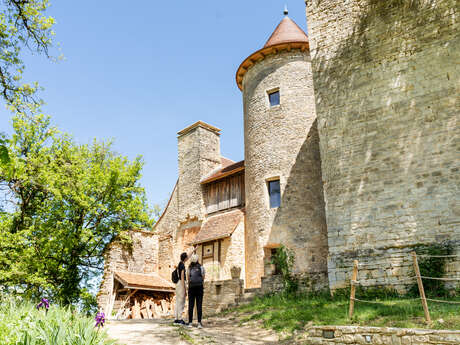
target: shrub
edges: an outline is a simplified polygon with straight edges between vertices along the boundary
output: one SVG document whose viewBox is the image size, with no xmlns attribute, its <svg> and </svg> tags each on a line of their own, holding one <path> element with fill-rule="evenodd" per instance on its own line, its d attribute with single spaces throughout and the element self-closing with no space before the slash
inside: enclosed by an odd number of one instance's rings
<svg viewBox="0 0 460 345">
<path fill-rule="evenodd" d="M 445 275 L 448 258 L 442 257 L 428 257 L 418 256 L 418 263 L 421 275 L 428 277 L 441 278 Z M 452 246 L 448 243 L 441 243 L 443 244 L 421 245 L 415 248 L 417 255 L 441 256 L 452 255 Z M 425 292 L 428 297 L 447 297 L 449 294 L 444 281 L 438 280 L 424 279 L 423 282 Z M 413 284 L 408 293 L 415 296 L 419 296 L 419 292 L 417 284 Z"/>
<path fill-rule="evenodd" d="M 51 304 L 47 313 L 44 309 L 37 310 L 36 305 L 28 301 L 23 301 L 18 298 L 5 297 L 1 299 L 0 310 L 0 345 L 103 345 L 116 344 L 108 339 L 105 332 L 94 327 L 95 323 L 93 319 L 85 316 L 73 310 L 69 307 L 62 307 Z"/>
<path fill-rule="evenodd" d="M 297 291 L 298 287 L 298 282 L 292 273 L 295 257 L 293 251 L 283 245 L 281 245 L 271 257 L 271 263 L 275 265 L 279 271 L 282 277 L 285 292 L 289 293 Z"/>
</svg>

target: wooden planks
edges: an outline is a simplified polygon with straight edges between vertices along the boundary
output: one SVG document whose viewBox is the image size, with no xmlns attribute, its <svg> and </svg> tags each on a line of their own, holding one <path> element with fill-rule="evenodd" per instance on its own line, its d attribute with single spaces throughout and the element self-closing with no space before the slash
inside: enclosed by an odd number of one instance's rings
<svg viewBox="0 0 460 345">
<path fill-rule="evenodd" d="M 205 194 L 205 199 L 207 211 L 208 214 L 222 210 L 243 205 L 245 201 L 244 188 L 244 174 L 239 173 L 206 185 Z"/>
<path fill-rule="evenodd" d="M 172 315 L 174 306 L 174 296 L 170 293 L 155 291 L 141 291 L 135 290 L 128 295 L 118 312 L 116 316 L 122 319 L 149 319 L 170 317 Z"/>
</svg>

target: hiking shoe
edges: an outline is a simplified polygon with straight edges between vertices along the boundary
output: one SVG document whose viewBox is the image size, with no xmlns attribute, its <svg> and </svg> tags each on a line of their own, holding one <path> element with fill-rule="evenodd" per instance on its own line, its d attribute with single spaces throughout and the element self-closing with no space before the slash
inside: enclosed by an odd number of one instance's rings
<svg viewBox="0 0 460 345">
<path fill-rule="evenodd" d="M 178 320 L 178 323 L 181 325 L 186 325 L 186 323 L 182 320 Z"/>
<path fill-rule="evenodd" d="M 185 325 L 190 328 L 194 327 L 193 326 L 193 324 L 189 322 L 190 323 L 186 323 Z"/>
<path fill-rule="evenodd" d="M 202 323 L 200 322 L 199 322 L 197 327 L 198 329 L 202 329 L 203 327 Z"/>
<path fill-rule="evenodd" d="M 173 325 L 177 326 L 178 325 L 180 324 L 179 320 L 174 320 Z"/>
</svg>

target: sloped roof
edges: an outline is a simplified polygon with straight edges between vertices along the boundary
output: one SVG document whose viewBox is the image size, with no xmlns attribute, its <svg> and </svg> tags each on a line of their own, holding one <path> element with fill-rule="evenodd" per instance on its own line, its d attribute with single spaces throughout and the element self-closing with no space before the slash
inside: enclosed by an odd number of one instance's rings
<svg viewBox="0 0 460 345">
<path fill-rule="evenodd" d="M 191 244 L 198 244 L 210 241 L 224 238 L 229 237 L 233 234 L 238 225 L 244 218 L 244 209 L 238 209 L 232 211 L 212 216 L 207 219 L 202 226 L 200 232 L 196 236 Z"/>
<path fill-rule="evenodd" d="M 236 83 L 241 91 L 243 87 L 243 78 L 249 68 L 259 61 L 264 59 L 268 55 L 276 53 L 281 50 L 299 49 L 302 51 L 309 50 L 309 42 L 308 37 L 304 31 L 291 19 L 287 16 L 285 16 L 278 25 L 265 44 L 263 48 L 252 54 L 243 61 L 239 67 L 236 74 Z"/>
<path fill-rule="evenodd" d="M 224 166 L 224 164 L 222 164 L 223 167 L 214 171 L 209 175 L 202 179 L 201 184 L 205 184 L 234 174 L 240 171 L 244 170 L 244 160 L 239 162 L 233 163 L 229 165 Z"/>
<path fill-rule="evenodd" d="M 302 29 L 291 19 L 286 15 L 276 28 L 264 46 L 264 48 L 273 46 L 284 43 L 295 42 L 303 42 L 308 43 L 308 37 Z"/>
<path fill-rule="evenodd" d="M 137 273 L 121 271 L 115 271 L 114 276 L 119 282 L 123 284 L 124 288 L 128 288 L 145 290 L 174 291 L 175 289 L 175 285 L 154 273 L 149 274 Z"/>
<path fill-rule="evenodd" d="M 221 156 L 221 160 L 222 168 L 224 168 L 235 163 L 234 161 L 225 157 Z"/>
</svg>

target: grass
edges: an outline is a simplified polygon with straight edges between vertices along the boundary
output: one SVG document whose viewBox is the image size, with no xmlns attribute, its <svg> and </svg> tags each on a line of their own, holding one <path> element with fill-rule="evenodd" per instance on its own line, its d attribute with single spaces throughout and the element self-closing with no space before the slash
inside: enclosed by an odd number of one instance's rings
<svg viewBox="0 0 460 345">
<path fill-rule="evenodd" d="M 94 328 L 95 321 L 69 309 L 54 305 L 50 306 L 48 313 L 43 310 L 37 310 L 34 303 L 23 301 L 19 301 L 12 298 L 0 298 L 0 345 L 105 345 L 114 344 L 114 341 L 109 341 L 104 331 L 99 331 Z"/>
<path fill-rule="evenodd" d="M 176 328 L 176 330 L 180 338 L 186 342 L 187 342 L 190 344 L 196 344 L 196 342 L 190 335 L 186 329 L 185 329 L 181 326 L 180 326 Z"/>
<path fill-rule="evenodd" d="M 311 295 L 307 294 L 278 294 L 254 299 L 250 304 L 230 310 L 238 315 L 242 323 L 252 320 L 260 320 L 264 327 L 273 329 L 282 332 L 291 332 L 295 330 L 302 329 L 307 325 L 354 325 L 384 327 L 419 328 L 448 329 L 460 329 L 460 305 L 454 305 L 441 303 L 429 302 L 430 315 L 433 322 L 430 326 L 424 322 L 424 315 L 420 300 L 401 297 L 390 296 L 372 299 L 384 304 L 370 304 L 356 301 L 353 319 L 349 320 L 348 315 L 349 301 L 346 296 L 338 296 L 333 298 L 326 294 Z M 460 302 L 460 297 L 454 297 L 449 300 Z"/>
</svg>

